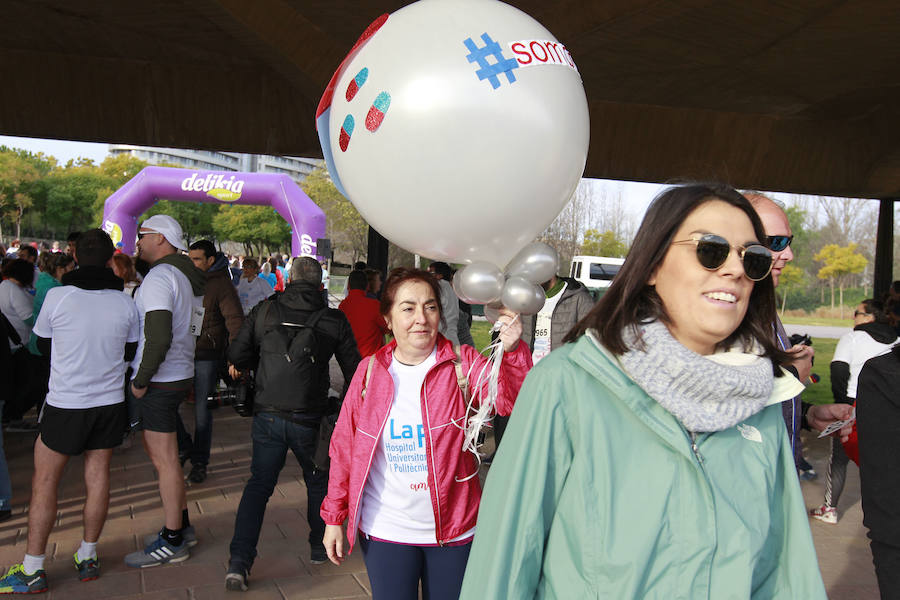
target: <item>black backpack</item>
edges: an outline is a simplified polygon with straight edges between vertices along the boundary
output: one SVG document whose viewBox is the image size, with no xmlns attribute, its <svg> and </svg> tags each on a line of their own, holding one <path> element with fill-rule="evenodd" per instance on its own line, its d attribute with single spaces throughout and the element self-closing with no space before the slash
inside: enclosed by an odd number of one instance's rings
<svg viewBox="0 0 900 600">
<path fill-rule="evenodd" d="M 321 397 L 320 383 L 321 367 L 316 363 L 321 333 L 316 332 L 316 324 L 328 309 L 324 308 L 311 314 L 304 323 L 292 321 L 286 318 L 284 309 L 277 296 L 261 307 L 255 323 L 255 335 L 259 343 L 260 357 L 256 378 L 256 400 L 258 404 L 288 411 L 320 412 L 327 403 L 327 397 Z"/>
</svg>

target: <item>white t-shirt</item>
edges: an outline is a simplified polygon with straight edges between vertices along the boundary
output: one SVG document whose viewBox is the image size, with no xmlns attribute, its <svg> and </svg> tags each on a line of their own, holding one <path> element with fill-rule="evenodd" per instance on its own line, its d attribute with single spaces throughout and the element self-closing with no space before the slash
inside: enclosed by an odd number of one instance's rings
<svg viewBox="0 0 900 600">
<path fill-rule="evenodd" d="M 436 544 L 434 514 L 428 484 L 429 480 L 425 446 L 425 436 L 421 410 L 421 391 L 427 372 L 436 362 L 436 350 L 431 355 L 417 366 L 404 365 L 393 358 L 389 370 L 394 382 L 394 398 L 380 441 L 377 445 L 368 479 L 364 487 L 359 528 L 369 535 L 395 542 L 414 544 Z"/>
<path fill-rule="evenodd" d="M 851 331 L 840 338 L 833 355 L 832 362 L 843 362 L 849 364 L 849 376 L 846 394 L 848 398 L 856 399 L 858 379 L 860 373 L 865 363 L 870 359 L 888 353 L 896 342 L 887 344 L 876 341 L 867 333 L 863 331 Z"/>
<path fill-rule="evenodd" d="M 52 338 L 51 371 L 46 402 L 52 406 L 65 409 L 82 409 L 124 402 L 124 380 L 126 365 L 124 359 L 125 343 L 138 342 L 140 333 L 140 317 L 133 301 L 116 290 L 86 290 L 73 286 L 61 286 L 49 290 L 34 328 L 35 335 L 45 338 Z"/>
<path fill-rule="evenodd" d="M 567 282 L 563 282 L 561 289 L 553 296 L 546 299 L 544 304 L 540 311 L 537 313 L 534 332 L 532 361 L 535 365 L 551 351 L 551 335 L 552 315 L 567 286 Z"/>
<path fill-rule="evenodd" d="M 258 303 L 274 294 L 274 289 L 261 277 L 257 276 L 251 282 L 242 276 L 237 286 L 237 291 L 245 316 L 248 315 L 252 308 Z"/>
<path fill-rule="evenodd" d="M 20 337 L 23 345 L 27 343 L 32 329 L 24 322 L 32 315 L 34 298 L 21 287 L 9 279 L 0 282 L 0 309 L 10 322 Z M 10 340 L 9 345 L 11 349 L 18 347 Z"/>
<path fill-rule="evenodd" d="M 194 355 L 196 338 L 191 332 L 191 319 L 195 307 L 202 307 L 203 296 L 194 296 L 190 280 L 177 268 L 168 264 L 160 264 L 150 270 L 135 294 L 134 298 L 140 317 L 141 332 L 137 354 L 132 365 L 136 376 L 141 363 L 145 341 L 144 330 L 146 312 L 164 310 L 172 313 L 172 342 L 163 362 L 151 378 L 152 382 L 164 382 L 179 381 L 192 378 L 194 373 Z"/>
</svg>

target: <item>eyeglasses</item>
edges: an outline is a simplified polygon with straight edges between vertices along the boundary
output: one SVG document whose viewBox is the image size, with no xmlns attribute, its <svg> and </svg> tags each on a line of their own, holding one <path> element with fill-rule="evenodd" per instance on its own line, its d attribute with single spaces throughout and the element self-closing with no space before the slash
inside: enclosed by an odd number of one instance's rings
<svg viewBox="0 0 900 600">
<path fill-rule="evenodd" d="M 712 271 L 719 269 L 725 263 L 733 247 L 737 251 L 741 259 L 745 275 L 752 281 L 759 281 L 765 278 L 771 271 L 773 260 L 771 252 L 764 246 L 756 243 L 745 246 L 731 246 L 725 238 L 714 234 L 702 234 L 687 240 L 673 241 L 672 244 L 679 244 L 692 243 L 696 244 L 696 253 L 699 263 L 705 268 Z"/>
<path fill-rule="evenodd" d="M 854 313 L 854 318 L 861 316 L 868 316 L 871 314 L 863 311 L 855 310 Z"/>
<path fill-rule="evenodd" d="M 792 242 L 794 236 L 775 235 L 777 236 L 766 236 L 765 246 L 775 252 L 779 252 L 785 250 Z"/>
</svg>

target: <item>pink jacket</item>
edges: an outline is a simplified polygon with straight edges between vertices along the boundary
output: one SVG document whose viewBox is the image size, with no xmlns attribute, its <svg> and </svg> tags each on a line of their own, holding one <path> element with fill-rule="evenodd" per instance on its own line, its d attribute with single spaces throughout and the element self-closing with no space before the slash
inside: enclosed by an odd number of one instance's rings
<svg viewBox="0 0 900 600">
<path fill-rule="evenodd" d="M 462 452 L 463 431 L 450 421 L 462 422 L 467 412 L 453 363 L 455 354 L 451 343 L 439 335 L 437 343 L 437 360 L 426 376 L 421 399 L 429 489 L 435 517 L 436 539 L 441 545 L 475 527 L 482 487 L 477 476 L 461 481 L 475 472 L 477 467 L 474 455 Z M 331 458 L 327 495 L 319 512 L 327 525 L 340 525 L 349 517 L 347 532 L 350 552 L 355 540 L 363 489 L 393 401 L 393 379 L 388 371 L 396 341 L 374 353 L 375 361 L 364 400 L 361 395 L 369 360 L 361 361 L 353 378 L 332 436 L 329 453 Z M 527 345 L 520 341 L 516 350 L 504 354 L 499 377 L 499 391 L 496 407 L 497 414 L 509 415 L 524 379 L 532 364 Z M 470 346 L 461 346 L 462 373 L 467 374 L 472 363 L 476 364 L 469 377 L 471 387 L 486 359 Z"/>
</svg>

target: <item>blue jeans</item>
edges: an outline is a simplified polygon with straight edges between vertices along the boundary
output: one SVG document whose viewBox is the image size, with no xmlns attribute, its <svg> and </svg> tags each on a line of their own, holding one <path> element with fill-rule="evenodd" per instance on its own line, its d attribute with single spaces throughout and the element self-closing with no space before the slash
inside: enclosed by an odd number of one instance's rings
<svg viewBox="0 0 900 600">
<path fill-rule="evenodd" d="M 431 547 L 378 541 L 368 538 L 360 532 L 359 540 L 372 590 L 373 600 L 417 600 L 420 580 L 423 600 L 458 600 L 472 543 L 456 546 Z"/>
<path fill-rule="evenodd" d="M 310 528 L 309 540 L 311 547 L 322 548 L 325 524 L 318 512 L 327 492 L 328 472 L 316 469 L 312 461 L 315 451 L 318 435 L 318 427 L 297 424 L 270 413 L 259 413 L 253 417 L 251 476 L 246 485 L 236 514 L 234 534 L 230 546 L 230 565 L 250 569 L 257 554 L 256 549 L 267 503 L 273 492 L 286 459 L 287 451 L 291 450 L 300 464 L 307 489 L 307 518 Z"/>
<path fill-rule="evenodd" d="M 212 429 L 212 414 L 207 403 L 207 398 L 214 391 L 218 376 L 218 371 L 222 361 L 216 360 L 195 360 L 194 389 L 195 430 L 193 440 L 187 432 L 179 412 L 177 424 L 177 434 L 179 454 L 188 457 L 193 465 L 207 466 L 210 458 Z"/>
<path fill-rule="evenodd" d="M 3 438 L 2 427 L 0 427 L 0 510 L 6 510 L 11 509 L 11 485 L 5 453 L 3 445 Z M 0 398 L 0 414 L 3 411 L 4 400 Z"/>
</svg>

